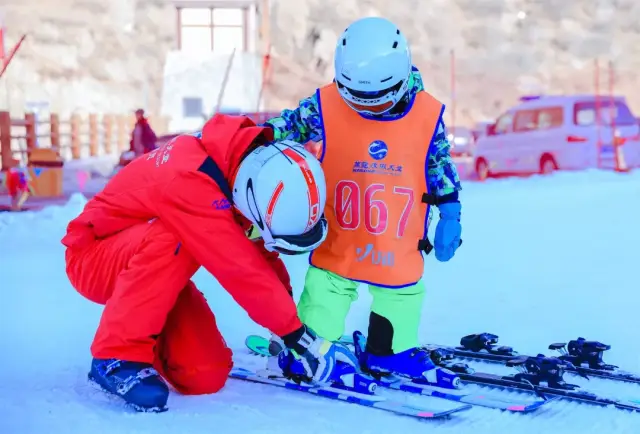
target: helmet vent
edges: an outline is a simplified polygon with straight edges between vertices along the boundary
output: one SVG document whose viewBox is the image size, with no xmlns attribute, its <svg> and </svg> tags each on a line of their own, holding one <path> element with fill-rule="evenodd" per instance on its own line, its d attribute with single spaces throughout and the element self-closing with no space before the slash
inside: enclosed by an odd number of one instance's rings
<svg viewBox="0 0 640 434">
<path fill-rule="evenodd" d="M 342 43 L 343 46 L 346 46 L 346 38 L 343 38 Z"/>
<path fill-rule="evenodd" d="M 397 36 L 398 35 L 400 35 L 400 31 L 398 28 L 396 31 Z"/>
<path fill-rule="evenodd" d="M 348 80 L 351 81 L 351 78 L 347 76 L 343 73 L 341 73 L 342 77 L 343 77 Z"/>
<path fill-rule="evenodd" d="M 392 79 L 393 77 L 394 76 L 390 76 L 381 80 L 381 83 L 383 83 Z"/>
</svg>

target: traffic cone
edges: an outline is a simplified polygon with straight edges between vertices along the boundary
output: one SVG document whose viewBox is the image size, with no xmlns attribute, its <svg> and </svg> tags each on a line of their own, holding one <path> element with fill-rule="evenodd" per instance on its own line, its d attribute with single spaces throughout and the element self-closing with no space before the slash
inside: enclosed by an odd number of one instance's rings
<svg viewBox="0 0 640 434">
<path fill-rule="evenodd" d="M 624 148 L 623 141 L 615 139 L 613 146 L 614 146 L 615 166 L 615 172 L 629 172 L 629 169 L 626 163 L 624 156 Z"/>
</svg>

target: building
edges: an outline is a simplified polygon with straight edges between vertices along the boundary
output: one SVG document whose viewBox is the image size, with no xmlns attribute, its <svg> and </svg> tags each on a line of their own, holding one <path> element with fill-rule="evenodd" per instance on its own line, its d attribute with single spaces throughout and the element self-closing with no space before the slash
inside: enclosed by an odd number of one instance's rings
<svg viewBox="0 0 640 434">
<path fill-rule="evenodd" d="M 215 1 L 176 1 L 177 49 L 167 53 L 164 69 L 162 96 L 162 114 L 171 117 L 171 129 L 181 131 L 197 129 L 204 120 L 216 112 L 254 112 L 262 109 L 263 57 L 260 52 L 258 4 L 254 0 L 234 1 L 225 2 Z"/>
<path fill-rule="evenodd" d="M 170 129 L 175 132 L 196 129 L 215 111 L 256 111 L 261 107 L 264 55 L 263 32 L 261 8 L 268 3 L 261 0 L 111 0 L 107 2 L 96 0 L 23 0 L 18 4 L 1 8 L 6 30 L 6 45 L 8 49 L 25 33 L 27 38 L 2 79 L 4 85 L 0 84 L 0 108 L 8 108 L 13 112 L 32 111 L 34 107 L 67 115 L 74 112 L 123 113 L 143 107 L 150 113 L 171 117 Z"/>
</svg>

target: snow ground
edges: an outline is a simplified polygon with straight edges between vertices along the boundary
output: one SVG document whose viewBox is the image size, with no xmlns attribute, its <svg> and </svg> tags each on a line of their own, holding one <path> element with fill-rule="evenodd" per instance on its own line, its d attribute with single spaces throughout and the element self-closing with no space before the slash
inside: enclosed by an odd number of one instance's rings
<svg viewBox="0 0 640 434">
<path fill-rule="evenodd" d="M 381 411 L 231 379 L 219 394 L 195 397 L 170 395 L 170 411 L 162 414 L 137 414 L 129 411 L 117 400 L 93 389 L 85 380 L 90 360 L 89 348 L 102 308 L 77 295 L 66 279 L 61 240 L 67 221 L 81 211 L 85 199 L 75 195 L 65 207 L 49 207 L 37 213 L 0 214 L 0 269 L 2 273 L 0 293 L 0 434 L 82 433 L 137 434 L 274 433 L 410 433 L 415 432 L 473 434 L 603 433 L 628 434 L 640 432 L 640 414 L 564 401 L 554 402 L 530 415 L 512 414 L 477 407 L 441 421 L 419 421 Z M 430 257 L 426 260 L 427 292 L 421 334 L 425 341 L 455 345 L 463 334 L 487 331 L 499 334 L 503 343 L 528 353 L 545 352 L 548 343 L 583 337 L 605 341 L 613 346 L 606 359 L 629 370 L 640 371 L 640 341 L 636 327 L 640 268 L 636 246 L 640 245 L 640 172 L 626 174 L 592 171 L 522 179 L 495 180 L 480 184 L 466 183 L 463 195 L 463 246 L 451 262 L 443 264 Z M 206 272 L 201 269 L 195 280 L 210 302 L 227 341 L 235 351 L 235 359 L 257 366 L 264 360 L 248 354 L 243 345 L 246 334 L 263 333 Z M 566 377 L 601 393 L 640 399 L 640 385 Z M 366 328 L 370 295 L 364 290 L 348 319 L 347 331 Z M 286 258 L 298 296 L 301 291 L 307 258 Z M 478 369 L 493 372 L 509 372 L 509 368 L 488 364 L 473 364 Z M 506 393 L 473 385 L 484 393 Z M 414 402 L 434 399 L 412 396 Z M 512 391 L 513 396 L 530 396 Z"/>
</svg>

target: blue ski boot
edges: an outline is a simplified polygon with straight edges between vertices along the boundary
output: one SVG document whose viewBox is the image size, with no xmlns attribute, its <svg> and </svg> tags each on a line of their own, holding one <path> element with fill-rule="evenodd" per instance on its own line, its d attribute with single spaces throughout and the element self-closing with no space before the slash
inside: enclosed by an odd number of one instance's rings
<svg viewBox="0 0 640 434">
<path fill-rule="evenodd" d="M 366 351 L 366 338 L 361 332 L 357 331 L 352 335 L 356 352 L 362 370 L 383 381 L 394 381 L 393 376 L 409 379 L 414 382 L 446 389 L 457 389 L 462 387 L 459 376 L 447 369 L 436 366 L 431 359 L 429 351 L 423 348 L 413 348 L 400 353 L 381 356 L 372 354 Z"/>
<path fill-rule="evenodd" d="M 154 368 L 149 363 L 132 362 L 115 359 L 97 359 L 93 358 L 88 379 L 106 391 L 124 399 L 128 405 L 138 411 L 145 412 L 162 412 L 167 410 L 166 406 L 169 393 L 168 387 Z"/>
<path fill-rule="evenodd" d="M 338 353 L 335 362 L 328 380 L 319 386 L 329 387 L 347 390 L 354 392 L 372 395 L 375 391 L 377 385 L 374 378 L 368 375 L 362 374 L 358 368 L 358 361 L 355 356 L 345 347 L 343 347 L 344 351 Z M 267 370 L 273 372 L 299 384 L 304 382 L 309 384 L 310 380 L 304 367 L 302 359 L 292 350 L 281 348 L 277 356 L 270 356 L 267 362 Z"/>
<path fill-rule="evenodd" d="M 336 360 L 330 379 L 320 386 L 342 389 L 368 395 L 373 395 L 376 389 L 377 385 L 374 378 L 359 371 L 355 358 L 348 361 Z M 268 362 L 268 371 L 275 372 L 282 376 L 299 384 L 303 382 L 310 382 L 299 356 L 293 351 L 285 349 L 280 352 L 277 356 L 270 356 Z"/>
</svg>

